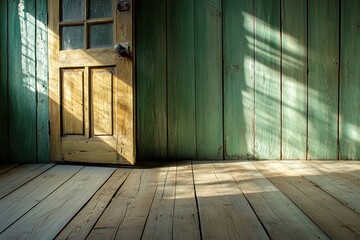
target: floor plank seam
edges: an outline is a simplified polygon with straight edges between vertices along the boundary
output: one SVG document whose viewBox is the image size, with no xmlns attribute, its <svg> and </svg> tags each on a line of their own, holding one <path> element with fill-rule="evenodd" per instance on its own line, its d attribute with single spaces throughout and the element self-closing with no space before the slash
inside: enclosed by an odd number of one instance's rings
<svg viewBox="0 0 360 240">
<path fill-rule="evenodd" d="M 305 176 L 300 173 L 294 168 L 285 164 L 284 165 L 294 171 L 301 176 L 303 180 L 310 182 L 312 184 L 317 188 L 326 194 L 330 196 L 342 205 L 348 208 L 353 211 L 360 216 L 360 213 L 346 203 L 339 199 L 333 194 L 325 189 L 320 185 L 314 181 L 310 179 L 309 179 Z M 326 173 L 324 172 L 321 173 L 324 175 L 326 175 Z"/>
<path fill-rule="evenodd" d="M 62 232 L 68 225 L 70 223 L 74 220 L 79 213 L 83 210 L 96 194 L 107 182 L 113 176 L 116 171 L 116 169 L 101 185 L 88 200 L 74 215 L 64 226 L 58 233 L 54 239 L 57 239 Z M 113 195 L 111 198 L 111 199 L 103 210 L 103 211 L 97 220 L 96 220 L 91 229 L 93 229 L 96 224 L 101 217 L 105 210 L 109 205 L 116 194 L 126 180 L 125 180 Z M 86 239 L 90 235 L 91 231 L 87 234 Z M 82 169 L 85 167 L 82 167 L 77 173 Z M 126 179 L 128 177 L 127 175 Z"/>
<path fill-rule="evenodd" d="M 317 236 L 339 239 L 358 239 L 360 235 L 360 216 L 357 199 L 360 195 L 360 183 L 359 179 L 360 165 L 352 165 L 345 163 L 341 165 L 306 165 L 302 162 L 282 162 L 278 161 L 260 162 L 256 161 L 221 163 L 215 161 L 199 162 L 189 160 L 186 164 L 176 161 L 152 168 L 139 167 L 134 177 L 128 177 L 136 171 L 130 170 L 127 175 L 116 168 L 106 169 L 107 175 L 93 175 L 97 170 L 87 171 L 87 176 L 92 176 L 90 182 L 80 174 L 87 166 L 81 166 L 75 169 L 70 166 L 65 169 L 73 169 L 66 174 L 54 175 L 65 171 L 57 165 L 45 164 L 26 167 L 22 164 L 8 170 L 9 166 L 2 168 L 8 174 L 3 177 L 2 187 L 12 183 L 4 193 L 2 209 L 7 209 L 11 202 L 16 215 L 9 214 L 12 210 L 3 211 L 2 215 L 6 221 L 0 233 L 0 239 L 10 234 L 21 236 L 35 230 L 34 234 L 42 234 L 52 232 L 54 238 L 73 238 L 79 236 L 83 239 L 105 236 L 98 230 L 96 235 L 92 235 L 103 217 L 113 227 L 112 238 L 120 238 L 128 236 L 128 226 L 132 227 L 135 239 L 153 239 L 162 236 L 170 239 L 184 238 L 185 232 L 190 232 L 190 226 L 197 239 L 205 239 L 209 236 L 216 236 L 212 231 L 220 232 L 224 230 L 223 238 L 231 238 L 245 234 L 263 232 L 262 236 L 271 239 L 281 239 L 285 236 L 291 236 L 295 239 L 306 236 Z M 92 185 L 90 192 L 83 190 L 82 194 L 72 195 L 72 202 L 65 221 L 58 223 L 65 211 L 58 211 L 58 201 L 62 201 L 64 191 L 75 188 L 73 182 L 84 181 Z M 46 212 L 56 212 L 52 216 L 52 221 L 57 222 L 57 227 L 53 232 L 49 227 L 42 229 L 31 225 L 35 222 L 28 216 Z M 244 213 L 246 208 L 254 221 L 258 221 L 256 228 L 237 228 L 236 224 L 243 223 L 236 217 Z M 141 212 L 141 219 L 135 226 L 133 221 Z M 115 222 L 112 217 L 120 214 L 125 216 Z M 98 204 L 102 195 L 106 195 L 105 200 Z M 79 196 L 84 196 L 80 203 L 76 200 Z M 96 204 L 97 213 L 93 215 L 93 208 Z M 273 213 L 264 213 L 268 207 Z M 184 219 L 191 214 L 191 221 Z M 148 197 L 144 208 L 144 196 Z M 107 217 L 106 211 L 114 213 Z M 239 207 L 229 208 L 230 204 Z M 234 216 L 237 221 L 230 222 Z M 183 213 L 185 207 L 190 210 Z M 124 211 L 118 212 L 119 207 Z M 357 177 L 352 178 L 349 173 Z M 24 228 L 17 228 L 22 224 Z M 251 222 L 245 219 L 244 223 Z M 220 218 L 226 216 L 231 218 Z M 95 186 L 93 180 L 97 182 Z"/>
<path fill-rule="evenodd" d="M 250 207 L 254 213 L 257 219 L 260 223 L 265 232 L 269 239 L 271 239 L 270 235 L 268 231 L 268 230 L 264 224 L 261 220 L 250 201 L 247 196 L 245 193 L 244 195 L 244 193 L 239 186 L 239 184 L 235 178 L 234 177 L 231 171 L 230 174 L 232 178 L 236 184 L 237 187 L 243 195 Z"/>
<path fill-rule="evenodd" d="M 26 215 L 28 213 L 35 208 L 42 202 L 45 200 L 56 191 L 60 188 L 68 181 L 78 173 L 83 167 L 77 171 L 70 177 L 60 185 L 47 195 L 40 201 L 39 201 L 27 211 L 16 219 L 16 220 L 2 231 L 0 233 L 1 234 L 11 227 L 14 224 L 20 219 Z M 39 177 L 43 174 L 56 166 L 55 164 L 54 166 L 48 169 L 37 176 L 31 180 L 32 181 Z M 25 185 L 30 182 L 30 181 L 28 182 L 26 183 L 18 188 L 18 189 Z M 11 194 L 10 192 L 7 196 Z M 77 214 L 73 215 L 76 216 L 76 215 Z M 17 189 L 16 190 L 13 191 L 16 191 Z"/>
<path fill-rule="evenodd" d="M 0 175 L 6 174 L 7 173 L 20 166 L 22 165 L 20 164 L 14 164 L 14 165 L 10 167 L 6 170 L 4 172 L 0 172 Z"/>
<path fill-rule="evenodd" d="M 191 161 L 191 167 L 192 177 L 193 187 L 195 198 L 197 212 L 197 216 L 199 225 L 199 231 L 200 239 L 203 239 L 202 227 L 201 223 L 201 219 L 199 207 L 198 196 L 197 196 L 194 173 L 193 165 L 193 161 Z"/>
<path fill-rule="evenodd" d="M 144 239 L 143 238 L 145 231 L 148 220 L 150 215 L 151 207 L 153 205 L 156 194 L 156 189 L 157 191 L 158 186 L 157 186 L 154 192 L 151 202 L 150 206 L 147 212 L 146 221 L 145 219 L 144 225 L 142 229 L 142 233 L 141 234 L 140 239 Z"/>
<path fill-rule="evenodd" d="M 265 178 L 273 184 L 279 191 L 283 193 L 283 195 L 299 209 L 311 222 L 315 225 L 330 239 L 332 239 L 332 237 L 327 233 L 323 227 L 322 227 L 317 223 L 304 211 L 302 207 L 297 204 L 296 203 L 287 193 L 279 189 L 276 185 L 271 179 L 272 178 L 265 176 L 267 175 L 262 173 L 264 172 L 255 165 L 254 166 L 264 177 Z M 302 177 L 304 176 L 301 176 L 305 181 L 309 181 L 306 179 Z M 326 194 L 328 193 L 324 191 Z M 321 188 L 318 189 L 322 190 Z M 315 187 L 319 188 L 316 186 L 315 186 Z"/>
<path fill-rule="evenodd" d="M 30 182 L 34 179 L 47 171 L 51 169 L 56 165 L 54 163 L 52 166 L 38 173 L 34 176 L 28 179 L 27 180 L 27 181 L 23 183 L 16 188 L 9 192 L 5 195 L 1 197 L 0 196 L 0 200 L 1 200 L 5 197 L 12 193 L 26 184 Z M 21 164 L 20 166 L 19 164 L 19 168 L 21 166 L 26 166 Z M 42 164 L 44 166 L 48 164 Z M 12 169 L 9 172 L 12 170 L 13 170 L 16 168 Z"/>
<path fill-rule="evenodd" d="M 179 162 L 177 161 L 176 161 L 176 165 L 175 178 L 174 195 L 173 203 L 172 216 L 173 216 L 172 219 L 172 224 L 171 229 L 172 235 L 172 239 L 174 239 L 174 228 L 175 212 L 176 200 L 177 196 L 176 191 L 177 187 L 178 173 Z M 174 164 L 175 166 L 175 163 L 173 163 Z"/>
</svg>

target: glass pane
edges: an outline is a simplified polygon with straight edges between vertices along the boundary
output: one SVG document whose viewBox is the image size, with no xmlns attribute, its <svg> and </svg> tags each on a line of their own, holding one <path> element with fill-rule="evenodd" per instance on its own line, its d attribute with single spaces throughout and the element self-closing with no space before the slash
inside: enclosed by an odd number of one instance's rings
<svg viewBox="0 0 360 240">
<path fill-rule="evenodd" d="M 90 33 L 89 31 L 90 40 L 89 47 L 92 48 L 103 48 L 112 47 L 113 43 L 113 31 L 112 27 L 113 27 L 112 23 L 108 24 L 94 25 L 90 25 Z"/>
<path fill-rule="evenodd" d="M 62 0 L 61 8 L 62 12 L 62 18 L 61 16 L 62 21 L 72 21 L 83 20 L 84 18 L 84 0 Z"/>
<path fill-rule="evenodd" d="M 62 27 L 62 50 L 71 49 L 80 49 L 84 48 L 84 27 L 82 26 L 65 26 L 67 27 Z"/>
<path fill-rule="evenodd" d="M 89 15 L 91 19 L 94 18 L 101 18 L 112 17 L 112 0 L 89 0 Z"/>
</svg>

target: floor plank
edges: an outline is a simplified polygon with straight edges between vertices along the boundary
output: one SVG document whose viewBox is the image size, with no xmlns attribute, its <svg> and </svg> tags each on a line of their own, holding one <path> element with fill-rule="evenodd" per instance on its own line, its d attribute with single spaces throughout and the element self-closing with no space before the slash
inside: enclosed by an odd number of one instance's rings
<svg viewBox="0 0 360 240">
<path fill-rule="evenodd" d="M 66 181 L 79 171 L 83 167 L 77 166 L 64 166 L 60 165 L 52 168 L 16 190 L 3 198 L 0 202 L 0 218 L 3 221 L 0 221 L 0 233 L 2 232 L 13 223 L 31 209 L 44 199 Z"/>
<path fill-rule="evenodd" d="M 256 167 L 278 188 L 287 196 L 306 214 L 332 238 L 335 239 L 360 239 L 360 215 L 353 211 L 319 188 L 316 185 L 305 179 L 294 171 L 278 161 L 274 162 L 257 162 Z"/>
<path fill-rule="evenodd" d="M 90 233 L 87 239 L 140 239 L 146 222 L 155 193 L 159 179 L 159 168 L 151 168 L 149 169 L 134 169 L 130 174 L 123 186 L 119 190 Z"/>
<path fill-rule="evenodd" d="M 85 167 L 54 192 L 7 229 L 0 235 L 0 239 L 7 239 L 11 238 L 22 239 L 53 239 L 57 234 L 66 224 L 81 208 L 110 176 L 113 172 L 115 168 Z"/>
<path fill-rule="evenodd" d="M 202 163 L 194 163 L 193 168 L 195 186 L 198 204 L 200 217 L 202 236 L 205 239 L 268 239 L 267 235 L 247 201 L 231 177 L 227 174 L 221 173 L 220 169 L 216 171 L 212 163 L 200 162 Z"/>
<path fill-rule="evenodd" d="M 11 170 L 17 167 L 18 166 L 20 165 L 18 164 L 1 164 L 0 167 L 0 175 L 6 173 Z"/>
<path fill-rule="evenodd" d="M 261 161 L 197 162 L 186 161 L 177 163 L 157 164 L 132 168 L 112 168 L 66 165 L 19 165 L 0 174 L 0 186 L 7 188 L 6 182 L 12 190 L 0 200 L 0 239 L 54 239 L 137 239 L 282 239 L 360 239 L 360 215 L 357 211 L 360 192 L 360 162 L 350 161 Z"/>
<path fill-rule="evenodd" d="M 0 199 L 1 199 L 5 196 L 18 188 L 39 175 L 54 166 L 53 164 L 31 164 L 27 165 L 22 165 L 11 170 L 5 173 L 0 175 Z"/>
<path fill-rule="evenodd" d="M 360 184 L 352 178 L 348 177 L 350 174 L 345 174 L 339 175 L 340 171 L 336 169 L 329 171 L 324 166 L 324 164 L 320 164 L 312 162 L 306 161 L 298 161 L 293 163 L 289 161 L 290 162 L 281 162 L 288 167 L 295 170 L 301 176 L 315 184 L 315 185 L 331 195 L 335 198 L 349 207 L 360 213 Z"/>
<path fill-rule="evenodd" d="M 252 162 L 238 162 L 236 163 L 228 163 L 227 166 L 232 169 L 229 171 L 236 181 L 239 187 L 247 198 L 258 217 L 266 229 L 271 239 L 328 239 L 327 235 L 316 225 L 289 199 L 276 187 L 259 172 L 255 167 Z"/>
<path fill-rule="evenodd" d="M 176 165 L 171 164 L 169 167 L 164 167 L 160 169 L 160 177 L 155 195 L 150 211 L 144 231 L 142 239 L 162 239 L 171 238 L 173 235 L 173 217 L 174 213 L 175 191 Z"/>
<path fill-rule="evenodd" d="M 200 239 L 200 231 L 197 205 L 196 204 L 196 199 L 193 178 L 192 169 L 192 165 L 191 161 L 186 161 L 184 162 L 179 162 L 177 167 L 176 180 L 176 194 L 174 210 L 173 235 L 173 239 L 177 240 L 178 239 Z"/>
<path fill-rule="evenodd" d="M 127 168 L 118 168 L 114 173 L 109 179 L 96 193 L 86 205 L 67 225 L 60 233 L 56 238 L 57 240 L 64 239 L 73 239 L 75 240 L 86 239 L 91 230 L 112 199 L 112 198 L 125 181 L 132 170 L 133 169 Z"/>
<path fill-rule="evenodd" d="M 320 168 L 325 172 L 338 175 L 339 176 L 344 179 L 357 184 L 358 185 L 360 185 L 360 161 L 311 161 L 310 163 L 315 165 Z M 304 161 L 300 161 L 298 162 L 302 162 Z"/>
</svg>

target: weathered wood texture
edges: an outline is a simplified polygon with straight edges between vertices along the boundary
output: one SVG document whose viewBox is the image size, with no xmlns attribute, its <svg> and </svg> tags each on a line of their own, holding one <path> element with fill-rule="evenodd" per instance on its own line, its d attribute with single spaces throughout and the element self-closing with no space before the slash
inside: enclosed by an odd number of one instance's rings
<svg viewBox="0 0 360 240">
<path fill-rule="evenodd" d="M 360 147 L 358 115 L 356 108 L 356 98 L 359 87 L 355 83 L 359 77 L 356 67 L 358 46 L 358 17 L 348 9 L 355 10 L 359 3 L 352 1 L 344 1 L 341 8 L 344 14 L 340 14 L 340 5 L 338 0 L 300 1 L 291 0 L 277 1 L 253 0 L 242 1 L 222 0 L 181 1 L 166 2 L 166 20 L 156 22 L 159 28 L 166 24 L 165 33 L 161 31 L 167 39 L 160 42 L 166 46 L 167 51 L 152 39 L 160 32 L 147 23 L 153 19 L 163 18 L 162 4 L 155 6 L 139 5 L 141 12 L 136 33 L 152 41 L 138 40 L 139 47 L 145 45 L 152 55 L 138 54 L 138 67 L 142 72 L 138 76 L 139 100 L 151 99 L 147 94 L 156 91 L 162 96 L 156 96 L 156 104 L 160 106 L 167 105 L 167 114 L 159 108 L 155 125 L 153 117 L 143 106 L 145 101 L 138 106 L 138 115 L 144 130 L 146 122 L 149 129 L 155 129 L 150 141 L 143 141 L 150 133 L 138 133 L 138 147 L 143 158 L 151 159 L 164 157 L 153 149 L 153 144 L 161 141 L 169 151 L 167 156 L 176 158 L 217 159 L 338 159 L 340 146 L 340 158 L 357 160 Z M 159 83 L 160 78 L 152 73 L 156 69 L 167 72 L 161 78 L 166 78 Z M 161 122 L 168 122 L 167 126 L 163 128 L 160 136 L 157 124 Z M 154 11 L 145 10 L 159 7 L 160 16 L 154 16 Z M 150 103 L 147 109 L 154 109 L 154 104 Z M 158 56 L 163 60 L 154 60 L 153 56 Z M 146 69 L 154 64 L 159 61 L 159 65 Z M 164 93 L 164 82 L 168 83 Z M 340 57 L 342 62 L 339 73 Z"/>
<path fill-rule="evenodd" d="M 20 164 L 1 164 L 0 167 L 0 175 L 8 172 L 19 165 Z"/>
<path fill-rule="evenodd" d="M 196 100 L 195 104 L 196 108 L 196 151 L 198 159 L 223 159 L 223 116 L 222 61 L 222 0 L 201 0 L 199 1 L 194 1 L 194 13 L 195 19 L 194 23 L 195 27 L 194 29 L 195 33 L 194 37 L 195 41 L 195 80 L 196 84 L 195 89 Z"/>
<path fill-rule="evenodd" d="M 148 1 L 146 0 L 140 0 L 136 2 L 136 35 L 137 39 L 136 44 L 136 50 L 137 100 L 137 150 L 138 158 L 156 158 L 163 159 L 167 157 L 167 80 L 166 76 L 167 72 L 166 66 L 166 13 L 167 9 L 165 0 Z"/>
<path fill-rule="evenodd" d="M 49 162 L 49 146 L 47 76 L 47 0 L 39 0 L 21 1 L 17 0 L 15 1 L 1 1 L 1 24 L 0 28 L 1 44 L 0 81 L 1 85 L 0 92 L 1 99 L 0 100 L 0 146 L 2 150 L 0 154 L 1 161 L 30 163 L 43 162 Z"/>
<path fill-rule="evenodd" d="M 325 191 L 322 189 L 324 185 L 320 186 L 304 178 L 295 171 L 279 162 L 271 163 L 273 162 L 266 162 L 258 163 L 256 165 L 267 178 L 294 203 L 301 208 L 303 212 L 325 232 L 332 239 L 359 239 L 360 235 L 360 215 L 344 205 L 338 195 L 335 195 L 337 199 L 325 192 L 327 187 L 325 186 Z M 331 183 L 327 183 L 327 186 L 331 185 Z"/>
<path fill-rule="evenodd" d="M 355 0 L 341 1 L 341 46 L 340 51 L 341 55 L 340 70 L 340 124 L 340 134 L 339 138 L 340 142 L 339 151 L 339 159 L 360 159 L 360 121 L 359 115 L 360 113 L 358 97 L 360 94 L 360 70 L 359 66 L 360 58 L 360 16 L 357 10 L 360 9 L 360 2 Z"/>
<path fill-rule="evenodd" d="M 20 166 L 0 175 L 0 199 L 1 199 L 5 196 L 18 188 L 26 183 L 53 166 L 53 165 L 49 164 L 45 165 L 33 164 L 29 164 L 31 165 L 24 165 Z"/>
<path fill-rule="evenodd" d="M 0 205 L 0 216 L 2 220 L 0 224 L 0 232 L 2 232 L 14 222 L 35 206 L 41 201 L 43 200 L 70 178 L 79 171 L 83 167 L 77 166 L 67 166 L 56 166 L 50 169 L 27 183 L 28 184 L 23 185 L 21 189 L 18 189 L 8 195 L 1 200 Z"/>
<path fill-rule="evenodd" d="M 281 47 L 282 57 L 281 61 L 282 87 L 282 159 L 306 159 L 307 127 L 307 0 L 284 0 L 281 7 L 282 31 Z"/>
<path fill-rule="evenodd" d="M 308 70 L 309 68 L 308 82 L 308 159 L 338 159 L 338 81 L 339 59 L 339 1 L 335 0 L 320 0 L 318 1 L 309 1 L 308 24 Z"/>
<path fill-rule="evenodd" d="M 36 239 L 53 239 L 58 233 L 73 217 L 106 180 L 107 180 L 114 170 L 113 168 L 106 168 L 86 167 L 81 169 L 78 174 L 71 178 L 48 197 L 42 201 L 33 208 L 24 216 L 0 234 L 0 238 L 9 239 L 17 237 L 17 238 Z M 29 224 L 31 222 L 34 224 Z"/>
<path fill-rule="evenodd" d="M 11 155 L 11 159 L 21 162 L 33 163 L 37 161 L 36 140 L 37 135 L 36 112 L 36 60 L 35 11 L 35 0 L 27 1 L 8 1 L 9 5 L 9 29 L 13 30 L 9 32 L 9 39 L 8 48 L 12 50 L 8 54 L 9 63 L 8 67 L 9 71 L 8 79 L 9 85 L 9 140 Z"/>
<path fill-rule="evenodd" d="M 281 134 L 280 129 L 281 124 L 280 119 L 280 65 L 281 55 L 280 32 L 280 1 L 255 0 L 254 3 L 255 8 L 254 12 L 255 20 L 255 149 L 254 154 L 256 158 L 263 159 L 279 159 L 281 146 L 280 143 Z"/>
<path fill-rule="evenodd" d="M 168 123 L 168 157 L 174 159 L 174 158 L 183 159 L 196 159 L 196 127 L 195 98 L 196 94 L 195 75 L 195 71 L 194 24 L 194 0 L 175 0 L 167 2 L 167 95 L 168 113 L 167 117 Z"/>
<path fill-rule="evenodd" d="M 176 175 L 176 184 L 175 203 L 174 207 L 173 230 L 173 239 L 200 239 L 200 230 L 197 205 L 196 200 L 193 177 L 193 170 L 191 164 L 191 162 L 187 161 L 182 161 L 184 162 L 178 163 Z"/>
<path fill-rule="evenodd" d="M 8 59 L 7 55 L 8 47 L 8 17 L 7 19 L 8 13 L 8 6 L 7 1 L 1 1 L 0 4 L 0 65 L 0 146 L 2 150 L 0 153 L 0 162 L 9 162 L 8 127 L 8 77 L 7 79 L 8 71 Z"/>
<path fill-rule="evenodd" d="M 224 153 L 225 159 L 249 159 L 253 158 L 254 150 L 254 123 L 255 117 L 254 104 L 254 19 L 253 0 L 242 1 L 232 0 L 223 0 L 223 34 L 224 88 Z"/>
<path fill-rule="evenodd" d="M 1 190 L 6 194 L 0 200 L 0 239 L 168 239 L 330 239 L 360 239 L 360 227 L 359 201 L 360 193 L 360 161 L 295 161 L 253 161 L 171 162 L 166 165 L 128 168 L 114 168 L 61 165 L 1 165 L 0 176 Z M 10 185 L 17 179 L 21 179 L 22 184 Z"/>
<path fill-rule="evenodd" d="M 265 228 L 271 239 L 285 239 L 289 238 L 296 239 L 328 239 L 325 234 L 318 226 L 314 225 L 311 219 L 307 216 L 289 199 L 275 186 L 257 170 L 253 163 L 249 162 L 241 162 L 237 163 L 232 163 L 226 166 L 231 169 L 230 172 L 241 190 L 244 194 L 255 212 Z M 278 219 L 282 219 L 282 223 L 278 223 Z"/>
<path fill-rule="evenodd" d="M 0 189 L 7 193 L 0 200 L 0 239 L 170 239 L 337 239 L 360 239 L 360 200 L 360 161 L 288 161 L 226 161 L 196 162 L 186 161 L 130 168 L 114 168 L 61 165 L 3 165 L 0 169 L 0 183 L 4 182 Z M 17 179 L 22 179 L 23 184 L 11 185 Z"/>
<path fill-rule="evenodd" d="M 314 159 L 359 159 L 360 147 L 360 128 L 357 105 L 359 70 L 357 66 L 359 53 L 359 18 L 356 12 L 360 3 L 354 0 L 338 1 L 296 1 L 292 0 L 274 1 L 255 0 L 239 1 L 226 0 L 146 1 L 142 0 L 136 3 L 137 66 L 137 146 L 140 159 L 164 159 L 169 156 L 181 159 L 191 158 L 196 159 L 216 158 L 239 159 L 253 158 Z M 47 162 L 48 158 L 47 69 L 47 45 L 46 0 L 37 0 L 17 1 L 1 1 L 0 48 L 1 52 L 0 75 L 0 161 L 29 162 Z"/>
<path fill-rule="evenodd" d="M 47 48 L 48 43 L 47 38 L 48 34 L 47 29 L 47 1 L 41 0 L 36 0 L 36 46 L 36 82 L 37 104 L 37 162 L 43 163 L 48 162 L 50 157 L 49 146 L 49 124 L 48 109 L 49 111 L 48 102 L 48 61 L 47 57 L 48 55 Z"/>
<path fill-rule="evenodd" d="M 356 183 L 360 181 L 360 176 L 352 175 L 359 170 L 350 166 L 343 166 L 349 169 L 343 169 L 344 173 L 336 173 L 341 170 L 335 168 L 340 165 L 331 166 L 335 163 L 331 162 L 322 164 L 316 161 L 312 161 L 308 163 L 302 162 L 292 162 L 286 161 L 286 165 L 290 167 L 305 178 L 320 187 L 329 194 L 337 198 L 347 206 L 352 209 L 360 213 L 360 203 L 359 199 L 360 193 L 360 185 Z"/>
<path fill-rule="evenodd" d="M 174 164 L 169 164 L 171 166 L 162 168 L 159 173 L 159 180 L 157 187 L 147 219 L 147 223 L 142 235 L 142 238 L 147 239 L 164 239 L 168 238 L 173 235 L 174 206 L 176 197 L 176 163 Z"/>
<path fill-rule="evenodd" d="M 117 192 L 110 203 L 93 228 L 88 237 L 88 239 L 122 239 L 126 238 L 133 239 L 140 239 L 155 193 L 157 188 L 158 181 L 163 181 L 159 175 L 158 169 L 134 169 L 130 174 L 125 184 L 122 186 L 122 190 Z"/>
<path fill-rule="evenodd" d="M 194 177 L 194 183 L 196 192 L 199 211 L 199 215 L 201 222 L 202 238 L 207 239 L 269 239 L 259 220 L 255 214 L 251 206 L 227 169 L 218 167 L 217 164 L 207 163 L 198 163 L 193 165 Z"/>
<path fill-rule="evenodd" d="M 80 212 L 74 217 L 58 235 L 55 239 L 85 239 L 88 235 L 105 209 L 108 205 L 112 199 L 116 192 L 122 185 L 127 178 L 131 170 L 129 169 L 117 169 L 114 173 L 100 189 L 96 193 Z"/>
</svg>

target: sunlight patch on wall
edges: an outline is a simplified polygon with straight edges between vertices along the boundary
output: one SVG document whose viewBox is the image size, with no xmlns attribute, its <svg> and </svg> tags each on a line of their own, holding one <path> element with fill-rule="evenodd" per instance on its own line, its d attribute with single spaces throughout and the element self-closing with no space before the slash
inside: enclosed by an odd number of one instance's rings
<svg viewBox="0 0 360 240">
<path fill-rule="evenodd" d="M 20 0 L 18 6 L 18 13 L 20 24 L 21 49 L 21 67 L 23 79 L 22 78 L 23 86 L 32 92 L 36 92 L 36 85 L 34 80 L 36 75 L 35 53 L 33 49 L 35 49 L 35 41 L 30 41 L 35 39 L 35 37 L 30 35 L 35 33 L 35 18 L 29 13 L 25 11 L 25 0 Z"/>
</svg>

